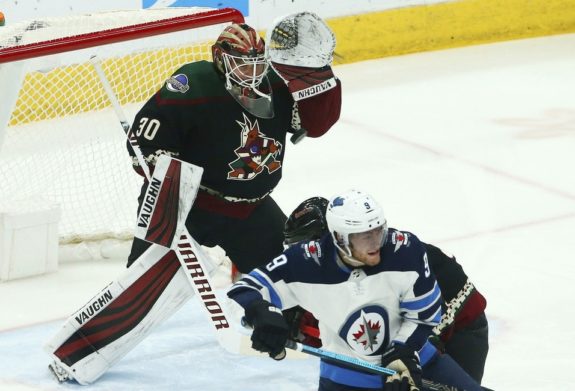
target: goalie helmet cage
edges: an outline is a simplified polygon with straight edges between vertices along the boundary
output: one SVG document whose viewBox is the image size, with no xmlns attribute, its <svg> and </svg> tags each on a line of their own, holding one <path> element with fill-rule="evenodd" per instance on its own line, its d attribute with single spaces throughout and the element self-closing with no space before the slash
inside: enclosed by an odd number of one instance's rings
<svg viewBox="0 0 575 391">
<path fill-rule="evenodd" d="M 15 205 L 24 209 L 42 200 L 59 204 L 62 213 L 59 225 L 60 244 L 109 238 L 131 238 L 136 218 L 137 200 L 142 180 L 131 168 L 131 161 L 127 152 L 124 132 L 90 60 L 96 55 L 130 123 L 140 108 L 173 72 L 185 63 L 211 59 L 211 46 L 226 24 L 245 22 L 242 13 L 229 7 L 221 10 L 194 7 L 106 12 L 29 21 L 3 27 L 0 31 L 0 87 L 3 93 L 0 117 L 0 211 Z"/>
</svg>

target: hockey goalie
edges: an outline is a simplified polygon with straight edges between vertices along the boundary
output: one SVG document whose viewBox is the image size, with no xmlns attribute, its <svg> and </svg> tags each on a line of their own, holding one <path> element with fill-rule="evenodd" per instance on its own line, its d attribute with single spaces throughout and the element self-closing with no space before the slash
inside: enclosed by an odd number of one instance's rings
<svg viewBox="0 0 575 391">
<path fill-rule="evenodd" d="M 226 27 L 212 47 L 213 62 L 201 61 L 182 65 L 144 105 L 135 117 L 130 135 L 129 150 L 134 162 L 134 170 L 147 178 L 141 195 L 137 230 L 126 271 L 67 320 L 61 329 L 48 343 L 46 349 L 55 361 L 49 366 L 60 381 L 72 379 L 81 384 L 93 383 L 193 295 L 199 298 L 222 346 L 237 351 L 224 304 L 212 290 L 209 274 L 215 267 L 202 251 L 200 245 L 223 248 L 241 273 L 245 273 L 265 263 L 283 250 L 283 228 L 287 218 L 270 195 L 281 178 L 287 136 L 295 143 L 306 137 L 319 137 L 326 133 L 339 118 L 341 103 L 341 83 L 331 69 L 335 39 L 329 27 L 315 14 L 304 12 L 281 17 L 269 28 L 266 44 L 253 28 L 245 24 L 232 24 Z M 184 171 L 189 165 L 203 170 L 202 176 L 183 185 Z M 162 159 L 168 168 L 159 172 Z M 186 196 L 180 195 L 191 188 L 195 189 Z M 181 200 L 194 202 L 180 206 Z"/>
</svg>

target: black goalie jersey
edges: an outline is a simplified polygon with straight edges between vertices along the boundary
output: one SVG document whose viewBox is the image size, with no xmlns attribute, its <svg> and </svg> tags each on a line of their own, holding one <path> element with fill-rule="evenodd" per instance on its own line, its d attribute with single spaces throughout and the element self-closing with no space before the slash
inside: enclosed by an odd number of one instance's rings
<svg viewBox="0 0 575 391">
<path fill-rule="evenodd" d="M 294 102 L 283 81 L 272 71 L 268 71 L 268 79 L 272 92 L 273 118 L 259 118 L 244 110 L 226 89 L 224 79 L 216 70 L 211 62 L 201 61 L 185 65 L 176 71 L 138 113 L 134 121 L 132 130 L 148 164 L 153 165 L 158 155 L 167 154 L 205 168 L 201 185 L 231 199 L 258 199 L 269 193 L 278 183 L 282 174 L 282 167 L 286 146 L 286 135 L 301 123 L 313 138 L 326 132 L 339 117 L 341 91 L 338 81 L 338 87 L 317 97 L 298 102 L 299 108 Z M 139 166 L 134 157 L 134 165 L 137 170 Z"/>
</svg>

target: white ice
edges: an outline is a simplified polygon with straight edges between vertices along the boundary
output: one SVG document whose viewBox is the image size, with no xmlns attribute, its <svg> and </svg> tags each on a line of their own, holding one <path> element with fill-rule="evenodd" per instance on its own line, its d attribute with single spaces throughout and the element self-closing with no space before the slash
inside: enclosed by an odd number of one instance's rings
<svg viewBox="0 0 575 391">
<path fill-rule="evenodd" d="M 528 390 L 575 389 L 573 350 L 575 346 L 575 124 L 575 35 L 564 35 L 403 56 L 336 67 L 335 71 L 342 80 L 344 91 L 341 121 L 322 139 L 307 139 L 297 146 L 288 145 L 283 180 L 273 195 L 287 214 L 303 199 L 315 195 L 328 196 L 354 186 L 371 193 L 382 202 L 391 226 L 412 232 L 454 254 L 488 302 L 487 313 L 490 323 L 490 349 L 483 385 L 499 390 Z M 266 358 L 233 356 L 219 348 L 194 299 L 98 381 L 91 390 L 316 390 L 318 364 L 315 359 L 274 362 Z M 56 385 L 45 366 L 50 361 L 40 348 L 67 317 L 123 270 L 124 259 L 63 264 L 56 274 L 0 283 L 0 390 L 78 390 L 77 384 Z"/>
</svg>

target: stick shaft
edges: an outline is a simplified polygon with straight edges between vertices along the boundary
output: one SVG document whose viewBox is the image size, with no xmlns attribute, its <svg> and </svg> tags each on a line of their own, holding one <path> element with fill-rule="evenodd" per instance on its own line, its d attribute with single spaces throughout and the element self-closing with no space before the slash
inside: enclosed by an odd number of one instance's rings
<svg viewBox="0 0 575 391">
<path fill-rule="evenodd" d="M 129 141 L 132 148 L 148 182 L 151 176 L 147 164 L 135 137 L 131 131 L 131 128 L 122 109 L 119 101 L 102 69 L 97 57 L 92 57 L 91 60 L 93 66 L 101 82 L 111 104 Z"/>
<path fill-rule="evenodd" d="M 394 370 L 376 365 L 366 361 L 345 355 L 327 351 L 290 340 L 286 344 L 286 348 L 302 352 L 308 354 L 351 368 L 378 375 L 392 375 L 396 373 Z M 423 379 L 422 382 L 425 389 L 431 391 L 461 391 L 459 388 L 442 384 L 425 379 Z"/>
</svg>

